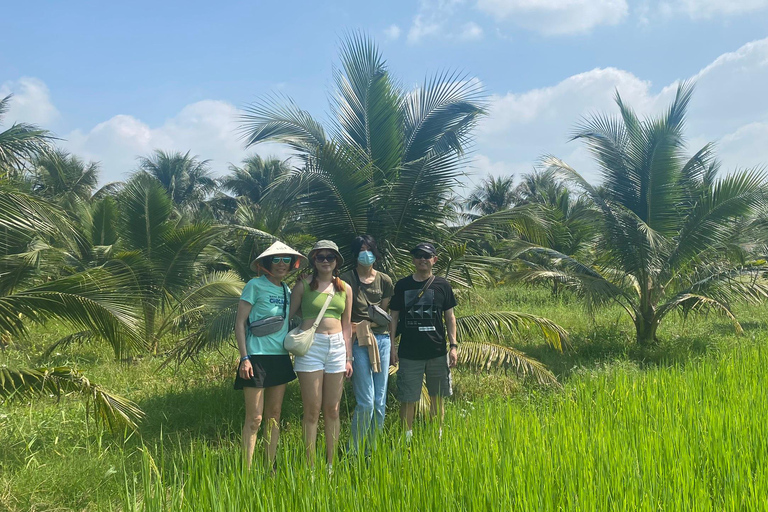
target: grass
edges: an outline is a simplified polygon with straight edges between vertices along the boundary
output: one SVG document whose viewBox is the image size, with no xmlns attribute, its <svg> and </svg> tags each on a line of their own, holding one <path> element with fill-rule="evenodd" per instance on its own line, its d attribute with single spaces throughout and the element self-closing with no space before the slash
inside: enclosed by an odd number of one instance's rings
<svg viewBox="0 0 768 512">
<path fill-rule="evenodd" d="M 303 463 L 300 429 L 301 406 L 297 384 L 290 385 L 285 401 L 279 469 L 273 478 L 262 471 L 243 471 L 238 445 L 243 413 L 242 395 L 231 389 L 235 351 L 227 349 L 207 354 L 197 363 L 157 372 L 158 361 L 144 357 L 127 365 L 114 362 L 105 347 L 75 346 L 44 361 L 37 355 L 59 334 L 55 325 L 38 336 L 16 343 L 0 355 L 0 363 L 15 367 L 42 364 L 70 364 L 85 372 L 90 379 L 139 403 L 148 415 L 139 432 L 123 440 L 86 421 L 83 403 L 75 398 L 0 405 L 0 510 L 282 510 L 304 508 L 356 510 L 409 509 L 488 510 L 766 510 L 762 497 L 768 495 L 768 443 L 763 429 L 768 407 L 763 387 L 768 367 L 768 328 L 763 307 L 744 307 L 738 312 L 747 334 L 737 338 L 729 324 L 719 319 L 670 319 L 661 332 L 662 344 L 647 350 L 632 344 L 632 327 L 617 310 L 603 310 L 593 322 L 569 297 L 553 299 L 547 290 L 502 287 L 466 297 L 459 315 L 493 308 L 525 311 L 553 319 L 571 331 L 571 347 L 564 355 L 552 351 L 534 333 L 503 339 L 545 362 L 565 384 L 562 391 L 541 390 L 502 373 L 456 372 L 456 396 L 447 407 L 445 436 L 439 441 L 434 427 L 420 422 L 410 450 L 405 450 L 396 421 L 396 404 L 391 398 L 385 440 L 369 461 L 341 457 L 330 480 L 320 467 L 314 477 Z M 354 401 L 348 389 L 342 404 L 342 440 L 346 440 Z"/>
</svg>

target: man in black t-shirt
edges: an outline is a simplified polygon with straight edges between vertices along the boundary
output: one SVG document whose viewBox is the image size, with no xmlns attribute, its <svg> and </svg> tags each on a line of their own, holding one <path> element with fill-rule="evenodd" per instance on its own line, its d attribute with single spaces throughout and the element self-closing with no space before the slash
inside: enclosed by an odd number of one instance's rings
<svg viewBox="0 0 768 512">
<path fill-rule="evenodd" d="M 439 415 L 441 428 L 444 412 L 443 397 L 452 395 L 450 368 L 455 366 L 457 358 L 456 323 L 453 309 L 457 303 L 452 288 L 446 279 L 432 275 L 432 269 L 437 260 L 436 249 L 431 243 L 420 243 L 411 250 L 415 273 L 396 282 L 390 306 L 392 321 L 390 330 L 393 343 L 400 334 L 399 348 L 391 350 L 391 364 L 399 363 L 397 386 L 397 396 L 401 404 L 401 418 L 406 428 L 406 439 L 410 441 L 416 404 L 419 400 L 425 373 L 428 391 L 431 398 L 431 417 Z M 446 332 L 450 349 L 446 351 Z"/>
</svg>

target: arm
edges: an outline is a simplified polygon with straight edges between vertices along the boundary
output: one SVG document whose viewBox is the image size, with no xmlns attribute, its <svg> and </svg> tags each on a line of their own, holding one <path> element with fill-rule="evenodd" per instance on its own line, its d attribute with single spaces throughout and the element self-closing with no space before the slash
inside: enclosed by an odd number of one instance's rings
<svg viewBox="0 0 768 512">
<path fill-rule="evenodd" d="M 398 363 L 398 358 L 397 351 L 398 347 L 396 343 L 397 328 L 399 316 L 399 311 L 393 310 L 389 312 L 392 319 L 390 326 L 390 337 L 391 341 L 390 358 L 390 365 L 394 365 Z"/>
<path fill-rule="evenodd" d="M 291 292 L 290 309 L 289 308 L 288 318 L 289 320 L 293 318 L 299 311 L 301 307 L 301 303 L 303 295 L 304 289 L 304 280 L 300 279 L 295 285 Z"/>
<path fill-rule="evenodd" d="M 253 369 L 249 359 L 242 360 L 248 356 L 246 345 L 246 325 L 252 306 L 248 301 L 240 300 L 238 304 L 238 308 L 236 317 L 235 332 L 236 339 L 241 361 L 238 367 L 239 375 L 245 379 L 250 379 L 253 375 Z"/>
<path fill-rule="evenodd" d="M 353 299 L 352 294 L 351 287 L 345 283 L 346 289 L 346 302 L 344 311 L 342 315 L 342 331 L 346 348 L 346 369 L 345 373 L 347 378 L 352 377 L 352 329 L 351 316 Z"/>
<path fill-rule="evenodd" d="M 444 314 L 446 326 L 450 349 L 449 352 L 449 367 L 455 367 L 457 363 L 457 340 L 456 336 L 457 330 L 456 320 L 453 307 L 445 311 Z"/>
</svg>

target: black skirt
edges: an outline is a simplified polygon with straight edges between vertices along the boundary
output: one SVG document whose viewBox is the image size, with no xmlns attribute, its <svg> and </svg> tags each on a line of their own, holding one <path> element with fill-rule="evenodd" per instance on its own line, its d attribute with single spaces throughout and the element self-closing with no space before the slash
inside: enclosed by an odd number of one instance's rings
<svg viewBox="0 0 768 512">
<path fill-rule="evenodd" d="M 243 379 L 240 375 L 240 364 L 238 368 L 234 385 L 234 389 L 239 390 L 245 387 L 266 388 L 285 384 L 297 378 L 295 373 L 294 373 L 290 356 L 286 355 L 250 355 L 249 357 L 253 370 L 253 376 L 249 379 Z"/>
</svg>

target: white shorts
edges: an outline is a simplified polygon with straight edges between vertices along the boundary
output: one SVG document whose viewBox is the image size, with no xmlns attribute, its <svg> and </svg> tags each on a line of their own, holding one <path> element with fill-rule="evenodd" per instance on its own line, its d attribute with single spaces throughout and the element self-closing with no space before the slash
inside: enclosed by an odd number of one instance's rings
<svg viewBox="0 0 768 512">
<path fill-rule="evenodd" d="M 294 372 L 310 372 L 322 370 L 326 373 L 343 373 L 346 369 L 346 348 L 343 335 L 340 331 L 339 333 L 329 335 L 316 333 L 312 344 L 307 354 L 303 356 L 295 356 L 294 361 Z"/>
</svg>

